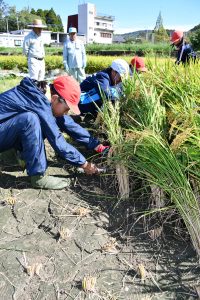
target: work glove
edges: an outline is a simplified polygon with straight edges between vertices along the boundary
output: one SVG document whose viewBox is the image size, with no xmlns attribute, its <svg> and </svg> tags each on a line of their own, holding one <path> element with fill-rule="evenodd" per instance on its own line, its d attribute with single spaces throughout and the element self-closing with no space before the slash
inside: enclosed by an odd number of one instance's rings
<svg viewBox="0 0 200 300">
<path fill-rule="evenodd" d="M 83 167 L 84 172 L 88 175 L 98 174 L 98 172 L 99 174 L 98 169 L 95 164 L 91 163 L 86 161 L 84 165 L 81 166 L 82 169 Z"/>
<path fill-rule="evenodd" d="M 99 144 L 95 149 L 95 150 L 97 153 L 101 153 L 103 155 L 101 156 L 106 156 L 108 153 L 110 149 L 110 146 L 104 146 L 103 144 Z"/>
</svg>

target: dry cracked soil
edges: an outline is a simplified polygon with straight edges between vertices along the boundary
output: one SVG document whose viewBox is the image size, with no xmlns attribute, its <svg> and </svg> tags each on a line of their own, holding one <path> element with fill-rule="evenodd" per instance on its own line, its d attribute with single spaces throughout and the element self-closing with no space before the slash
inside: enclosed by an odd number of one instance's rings
<svg viewBox="0 0 200 300">
<path fill-rule="evenodd" d="M 0 300 L 18 299 L 23 300 L 106 299 L 148 300 L 165 299 L 200 299 L 200 266 L 184 229 L 170 230 L 170 222 L 165 221 L 161 227 L 154 223 L 154 229 L 148 228 L 144 219 L 137 212 L 141 207 L 141 198 L 138 192 L 133 192 L 128 200 L 119 202 L 115 189 L 115 177 L 103 174 L 95 177 L 78 174 L 63 161 L 58 159 L 52 150 L 47 146 L 49 169 L 48 174 L 72 178 L 70 188 L 61 191 L 43 190 L 32 189 L 26 175 L 13 160 L 1 160 L 0 187 Z"/>
</svg>

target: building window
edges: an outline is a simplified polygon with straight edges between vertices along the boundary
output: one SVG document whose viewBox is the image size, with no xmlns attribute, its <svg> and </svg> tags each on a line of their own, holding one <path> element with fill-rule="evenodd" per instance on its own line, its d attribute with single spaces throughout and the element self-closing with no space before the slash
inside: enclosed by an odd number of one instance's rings
<svg viewBox="0 0 200 300">
<path fill-rule="evenodd" d="M 21 46 L 22 45 L 22 41 L 20 40 L 14 40 L 14 45 L 17 46 Z"/>
<path fill-rule="evenodd" d="M 93 30 L 93 27 L 89 27 L 89 30 Z"/>
<path fill-rule="evenodd" d="M 96 25 L 99 26 L 100 24 L 100 22 L 96 22 Z"/>
<path fill-rule="evenodd" d="M 100 35 L 101 37 L 106 38 L 111 38 L 112 37 L 111 33 L 105 33 L 101 32 Z"/>
<path fill-rule="evenodd" d="M 93 15 L 93 11 L 89 11 L 89 14 Z"/>
</svg>

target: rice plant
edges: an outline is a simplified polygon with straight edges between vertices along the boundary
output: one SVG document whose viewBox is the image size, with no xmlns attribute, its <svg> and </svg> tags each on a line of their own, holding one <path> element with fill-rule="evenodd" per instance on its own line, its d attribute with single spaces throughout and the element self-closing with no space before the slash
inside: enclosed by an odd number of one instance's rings
<svg viewBox="0 0 200 300">
<path fill-rule="evenodd" d="M 165 129 L 165 121 L 166 117 L 165 112 L 165 106 L 161 105 L 161 99 L 162 94 L 159 96 L 154 86 L 147 87 L 143 78 L 139 75 L 135 74 L 133 78 L 124 84 L 124 94 L 126 95 L 124 100 L 121 104 L 122 108 L 122 112 L 123 117 L 122 121 L 124 121 L 124 126 L 130 129 L 132 126 L 137 128 L 140 130 L 147 128 L 151 129 L 156 132 L 163 132 Z M 129 88 L 132 87 L 132 89 Z"/>
<path fill-rule="evenodd" d="M 198 200 L 196 198 L 189 181 L 180 163 L 167 143 L 157 134 L 148 130 L 137 133 L 140 134 L 140 138 L 135 140 L 134 139 L 127 141 L 124 145 L 123 150 L 117 158 L 124 163 L 128 167 L 130 171 L 137 172 L 142 178 L 146 178 L 150 184 L 154 184 L 159 187 L 169 195 L 170 195 L 171 201 L 175 204 L 177 209 L 182 217 L 190 234 L 193 245 L 198 255 L 200 255 L 200 209 Z"/>
<path fill-rule="evenodd" d="M 152 192 L 158 189 L 164 192 L 175 205 L 179 213 L 184 221 L 190 235 L 194 248 L 200 257 L 200 210 L 199 206 L 200 190 L 200 164 L 199 153 L 200 139 L 199 130 L 200 126 L 199 109 L 199 75 L 199 70 L 194 70 L 193 64 L 187 67 L 177 66 L 172 65 L 171 59 L 167 61 L 162 65 L 153 66 L 149 63 L 150 69 L 148 73 L 140 75 L 134 74 L 133 78 L 124 83 L 124 96 L 120 104 L 121 110 L 119 116 L 118 123 L 121 145 L 115 153 L 114 159 L 127 168 L 131 174 L 136 172 L 140 178 L 148 182 Z M 117 143 L 117 139 L 114 139 L 113 144 Z M 109 126 L 108 131 L 109 136 Z"/>
<path fill-rule="evenodd" d="M 104 104 L 103 111 L 99 112 L 102 114 L 103 123 L 105 127 L 108 137 L 109 140 L 112 146 L 112 154 L 113 156 L 120 152 L 123 144 L 124 144 L 124 138 L 120 124 L 120 101 L 116 101 L 113 106 L 112 102 L 108 100 L 102 95 L 104 100 Z M 122 163 L 118 162 L 114 163 L 116 170 L 116 175 L 118 183 L 119 197 L 121 199 L 125 199 L 129 197 L 129 175 L 128 171 Z"/>
</svg>

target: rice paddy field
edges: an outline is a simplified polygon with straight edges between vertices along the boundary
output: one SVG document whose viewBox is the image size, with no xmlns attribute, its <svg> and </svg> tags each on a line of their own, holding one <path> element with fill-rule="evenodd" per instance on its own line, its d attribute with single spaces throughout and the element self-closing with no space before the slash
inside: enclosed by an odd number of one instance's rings
<svg viewBox="0 0 200 300">
<path fill-rule="evenodd" d="M 141 74 L 134 73 L 133 77 L 124 82 L 124 94 L 120 103 L 116 103 L 115 108 L 106 101 L 104 102 L 103 123 L 108 133 L 108 137 L 114 149 L 113 160 L 115 164 L 119 164 L 126 169 L 125 178 L 129 172 L 129 177 L 135 174 L 142 180 L 145 196 L 148 189 L 149 197 L 153 196 L 154 205 L 152 210 L 148 211 L 143 214 L 159 214 L 166 210 L 174 208 L 181 217 L 190 235 L 191 241 L 198 256 L 200 256 L 200 241 L 199 237 L 200 227 L 200 197 L 199 193 L 200 181 L 199 149 L 200 145 L 200 117 L 199 113 L 200 93 L 200 66 L 199 62 L 184 67 L 175 65 L 171 60 L 163 59 L 157 59 L 155 60 L 146 58 L 146 62 L 148 67 L 148 72 Z M 126 179 L 124 185 L 124 192 L 122 189 L 122 196 L 131 193 Z M 123 180 L 121 177 L 123 170 L 120 174 L 120 186 Z"/>
<path fill-rule="evenodd" d="M 69 191 L 37 191 L 31 188 L 26 175 L 11 162 L 1 163 L 0 186 L 0 221 L 2 229 L 0 233 L 0 275 L 3 299 L 85 299 L 122 300 L 199 299 L 200 295 L 200 157 L 200 62 L 185 66 L 174 64 L 174 58 L 158 58 L 147 56 L 145 62 L 148 69 L 146 73 L 134 73 L 132 77 L 123 81 L 123 96 L 113 106 L 110 101 L 104 100 L 104 107 L 95 123 L 91 120 L 82 124 L 88 127 L 94 134 L 107 139 L 111 145 L 112 149 L 106 158 L 100 158 L 79 148 L 92 161 L 108 169 L 106 173 L 94 178 L 75 174 L 73 169 L 57 158 L 47 143 L 46 148 L 49 165 L 48 172 L 52 175 L 72 176 L 75 182 Z M 98 57 L 88 56 L 88 69 L 92 73 L 109 66 L 114 57 Z M 0 78 L 0 93 L 18 84 L 21 78 L 8 76 Z M 128 63 L 132 57 L 125 57 Z"/>
<path fill-rule="evenodd" d="M 12 70 L 16 72 L 28 72 L 27 61 L 25 57 L 21 55 L 3 56 L 0 55 L 0 71 L 3 70 Z M 108 67 L 112 62 L 115 59 L 120 57 L 118 56 L 103 56 L 87 55 L 87 61 L 86 72 L 87 74 L 91 74 L 98 71 Z M 63 59 L 61 55 L 48 55 L 45 57 L 46 71 L 48 71 L 56 69 L 64 70 L 63 63 Z M 154 64 L 161 64 L 167 60 L 174 60 L 168 56 L 160 56 L 156 58 L 147 55 L 145 58 L 146 62 L 147 60 L 149 65 L 151 62 Z M 124 59 L 129 63 L 131 60 L 134 54 L 131 56 L 124 56 L 123 59 Z"/>
</svg>

